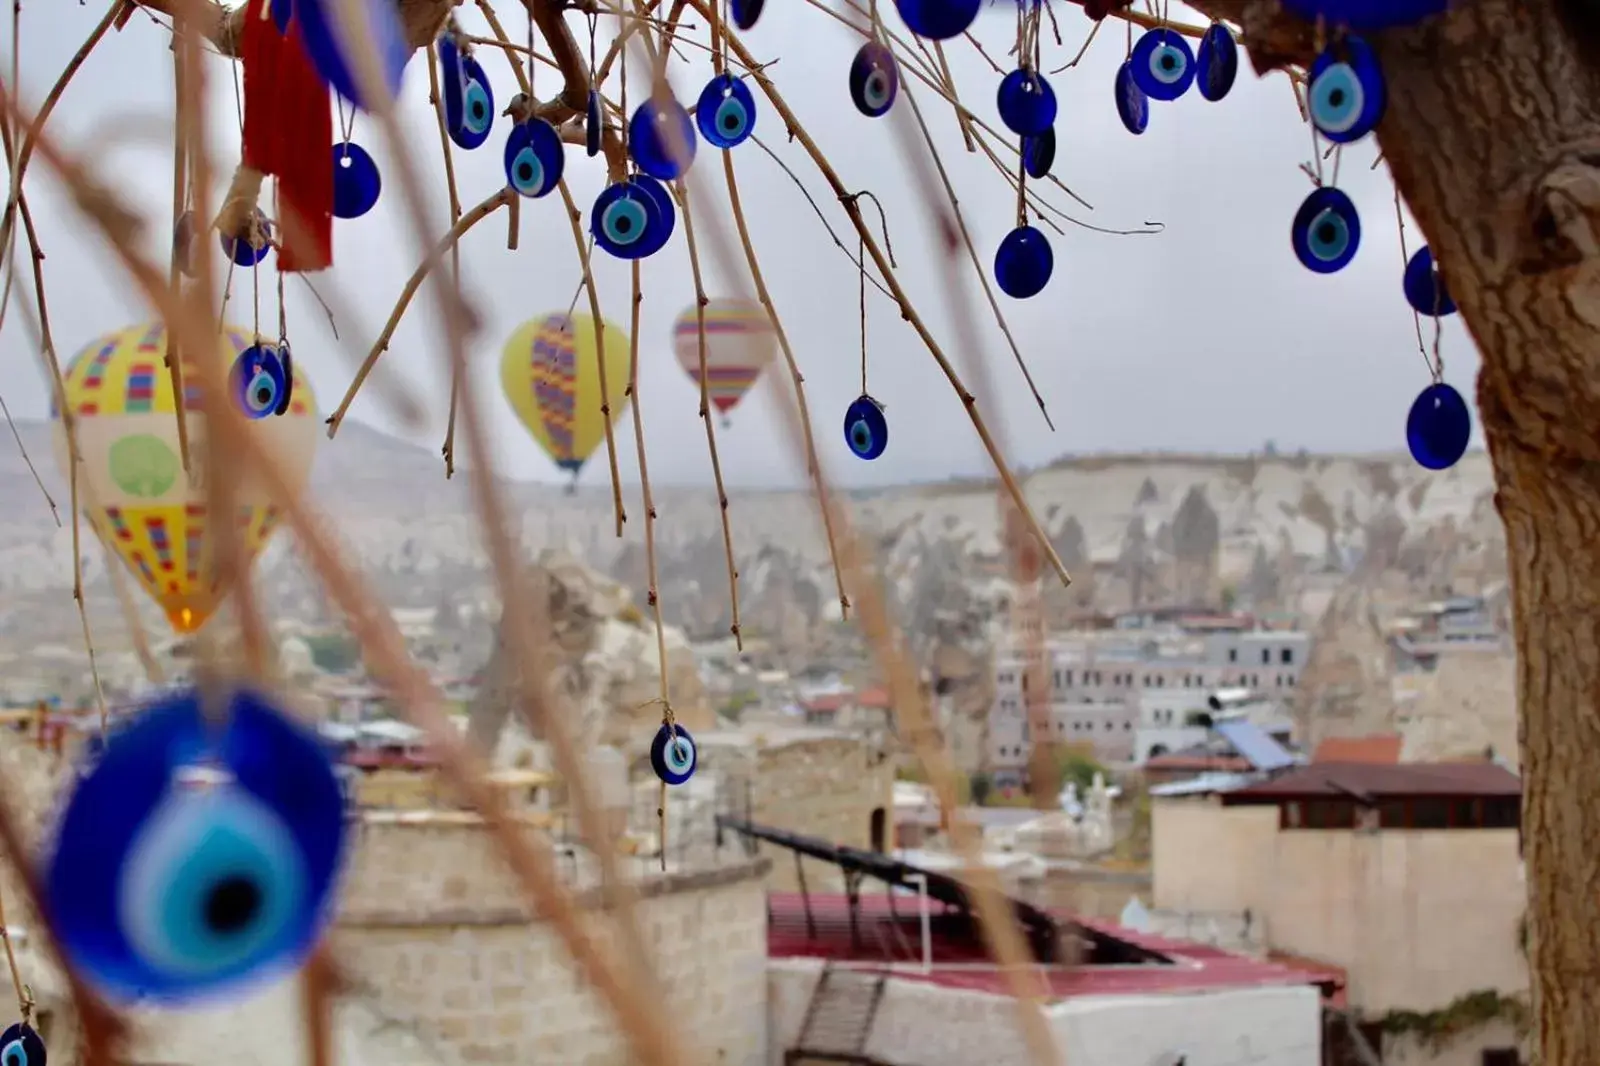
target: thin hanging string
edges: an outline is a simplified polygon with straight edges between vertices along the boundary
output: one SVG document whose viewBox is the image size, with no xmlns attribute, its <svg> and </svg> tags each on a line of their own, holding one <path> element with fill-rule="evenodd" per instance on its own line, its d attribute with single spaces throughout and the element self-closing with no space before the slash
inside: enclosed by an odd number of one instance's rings
<svg viewBox="0 0 1600 1066">
<path fill-rule="evenodd" d="M 348 146 L 351 140 L 356 117 L 355 109 L 353 108 L 347 113 L 343 97 L 336 93 L 335 100 L 343 146 Z"/>
<path fill-rule="evenodd" d="M 1412 312 L 1418 349 L 1434 383 L 1440 383 L 1443 378 L 1443 368 L 1441 348 L 1441 326 L 1437 315 L 1435 315 L 1435 333 L 1431 359 L 1423 336 L 1420 313 L 1413 307 Z M 1403 271 L 1409 265 L 1410 257 L 1406 240 L 1406 230 L 1399 191 L 1396 187 L 1394 194 L 1397 227 Z M 1442 295 L 1436 280 L 1435 284 L 1436 304 Z"/>
<path fill-rule="evenodd" d="M 536 100 L 533 90 L 535 77 L 535 62 L 534 57 L 535 35 L 535 26 L 530 7 L 527 23 L 527 70 L 526 74 L 529 86 L 529 100 L 530 114 Z"/>
<path fill-rule="evenodd" d="M 279 335 L 279 341 L 280 347 L 287 342 L 286 304 L 284 286 L 284 272 L 280 269 L 277 274 L 277 288 Z"/>
<path fill-rule="evenodd" d="M 858 235 L 860 347 L 861 396 L 869 396 L 868 383 L 868 342 L 866 293 L 867 289 L 867 277 L 864 238 Z"/>
<path fill-rule="evenodd" d="M 1018 167 L 1016 224 L 1019 228 L 1027 225 L 1028 221 L 1026 192 L 1027 170 L 1026 164 L 1027 150 L 1027 137 L 1019 138 L 1019 156 Z"/>
</svg>

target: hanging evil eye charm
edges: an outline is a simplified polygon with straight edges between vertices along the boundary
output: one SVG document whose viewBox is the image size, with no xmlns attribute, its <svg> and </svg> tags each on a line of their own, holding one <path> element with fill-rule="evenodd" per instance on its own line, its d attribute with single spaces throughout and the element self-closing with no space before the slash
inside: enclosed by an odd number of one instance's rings
<svg viewBox="0 0 1600 1066">
<path fill-rule="evenodd" d="M 869 395 L 864 394 L 847 407 L 844 420 L 844 437 L 852 453 L 858 458 L 869 461 L 879 458 L 885 451 L 888 441 L 888 428 L 882 405 Z"/>
<path fill-rule="evenodd" d="M 1046 79 L 1034 70 L 1018 69 L 1006 75 L 1002 80 L 997 91 L 997 108 L 1002 121 L 1012 132 L 1027 136 L 1039 134 L 1052 126 L 1057 114 L 1057 101 L 1053 90 Z"/>
<path fill-rule="evenodd" d="M 1334 143 L 1351 143 L 1370 133 L 1381 122 L 1386 106 L 1386 86 L 1382 71 L 1371 49 L 1361 38 L 1351 35 L 1332 44 L 1317 57 L 1310 70 L 1307 97 L 1308 110 L 1312 123 L 1321 134 Z"/>
<path fill-rule="evenodd" d="M 697 748 L 691 736 L 682 726 L 662 723 L 651 744 L 650 757 L 652 768 L 660 780 L 668 786 L 677 786 L 686 783 L 693 775 L 697 767 Z"/>
<path fill-rule="evenodd" d="M 334 185 L 333 215 L 341 219 L 353 219 L 365 215 L 377 204 L 381 191 L 381 175 L 375 162 L 367 151 L 353 143 L 346 142 L 333 145 Z"/>
<path fill-rule="evenodd" d="M 673 99 L 661 104 L 650 98 L 635 110 L 629 124 L 629 153 L 642 172 L 663 181 L 675 180 L 687 172 L 695 156 L 697 145 L 694 122 L 686 110 Z"/>
<path fill-rule="evenodd" d="M 1406 266 L 1403 277 L 1403 291 L 1406 299 L 1412 308 L 1420 314 L 1436 317 L 1446 316 L 1457 312 L 1457 306 L 1450 295 L 1428 245 L 1424 245 L 1411 256 Z"/>
<path fill-rule="evenodd" d="M 446 118 L 446 130 L 453 138 L 455 129 L 460 123 L 460 117 L 463 113 L 465 81 L 463 71 L 463 52 L 453 36 L 446 34 L 439 37 L 436 42 L 436 51 L 438 63 L 439 89 Z"/>
<path fill-rule="evenodd" d="M 897 97 L 899 84 L 898 65 L 890 48 L 877 41 L 866 41 L 857 52 L 850 67 L 848 82 L 850 95 L 855 108 L 862 114 L 871 118 L 881 117 L 891 109 Z"/>
<path fill-rule="evenodd" d="M 291 348 L 286 339 L 280 342 L 277 351 L 283 374 L 283 387 L 276 407 L 272 413 L 276 416 L 284 416 L 289 409 L 293 397 L 295 381 Z"/>
<path fill-rule="evenodd" d="M 492 128 L 494 117 L 494 100 L 492 88 L 483 69 L 471 55 L 461 53 L 458 60 L 459 93 L 444 92 L 446 128 L 451 140 L 463 150 L 473 150 L 485 143 Z M 441 67 L 441 79 L 445 79 L 445 71 Z M 457 106 L 452 106 L 452 100 L 457 98 Z"/>
<path fill-rule="evenodd" d="M 1188 90 L 1195 77 L 1195 60 L 1187 42 L 1181 34 L 1169 28 L 1161 27 L 1146 31 L 1135 44 L 1130 57 L 1132 74 L 1142 92 L 1151 99 L 1162 101 L 1175 101 Z"/>
<path fill-rule="evenodd" d="M 1026 136 L 1022 138 L 1020 149 L 1022 164 L 1027 175 L 1035 179 L 1041 179 L 1048 175 L 1054 162 L 1056 151 L 1056 137 L 1052 126 L 1036 136 Z"/>
<path fill-rule="evenodd" d="M 655 209 L 655 224 L 645 243 L 642 257 L 653 255 L 664 247 L 675 230 L 676 218 L 676 205 L 672 194 L 664 183 L 646 174 L 635 174 L 628 181 L 650 200 Z"/>
<path fill-rule="evenodd" d="M 598 195 L 591 212 L 590 228 L 597 247 L 613 256 L 625 260 L 637 260 L 654 253 L 665 242 L 660 233 L 664 226 L 656 198 L 632 180 L 611 184 Z"/>
<path fill-rule="evenodd" d="M 1440 382 L 1425 388 L 1414 402 L 1408 414 L 1406 429 L 1408 447 L 1415 460 L 1423 467 L 1436 471 L 1448 469 L 1456 464 L 1466 452 L 1471 432 L 1471 418 L 1466 402 L 1459 392 L 1450 385 Z"/>
<path fill-rule="evenodd" d="M 591 158 L 599 154 L 602 148 L 603 126 L 603 114 L 600 90 L 592 88 L 589 93 L 585 119 L 585 142 L 586 154 Z"/>
<path fill-rule="evenodd" d="M 1450 0 L 1280 0 L 1284 10 L 1310 23 L 1322 22 L 1330 26 L 1345 27 L 1360 31 L 1374 31 L 1410 25 L 1447 10 Z"/>
<path fill-rule="evenodd" d="M 27 1023 L 20 1022 L 10 1025 L 0 1036 L 0 1066 L 46 1066 L 48 1057 L 45 1044 L 37 1032 Z"/>
<path fill-rule="evenodd" d="M 253 217 L 253 224 L 246 227 L 247 231 L 255 231 L 259 244 L 250 236 L 233 237 L 219 232 L 219 239 L 224 252 L 238 267 L 251 268 L 263 261 L 270 250 L 273 233 L 272 223 L 257 210 Z"/>
<path fill-rule="evenodd" d="M 562 179 L 564 168 L 564 148 L 557 130 L 546 120 L 535 118 L 514 125 L 504 148 L 504 167 L 508 184 L 521 196 L 532 198 L 542 197 L 552 191 Z"/>
<path fill-rule="evenodd" d="M 290 387 L 283 364 L 276 350 L 266 345 L 258 343 L 245 349 L 235 360 L 230 375 L 230 385 L 234 398 L 240 409 L 248 419 L 259 420 L 277 413 L 281 403 L 286 407 Z"/>
<path fill-rule="evenodd" d="M 737 147 L 753 134 L 756 116 L 755 101 L 748 87 L 739 79 L 726 73 L 715 76 L 709 81 L 698 98 L 695 110 L 695 119 L 701 136 L 713 147 L 727 149 Z"/>
<path fill-rule="evenodd" d="M 1115 103 L 1120 120 L 1129 132 L 1138 135 L 1146 131 L 1149 119 L 1149 100 L 1133 75 L 1131 61 L 1124 61 L 1117 70 L 1114 82 Z"/>
<path fill-rule="evenodd" d="M 192 211 L 185 211 L 178 218 L 174 226 L 173 245 L 173 254 L 178 269 L 183 275 L 193 278 L 195 274 L 194 249 L 195 245 L 195 236 L 194 217 Z M 0 1066 L 4 1066 L 4 1062 L 0 1062 Z"/>
<path fill-rule="evenodd" d="M 356 48 L 369 48 L 377 56 L 382 73 L 382 87 L 386 99 L 391 102 L 398 96 L 405 68 L 412 51 L 399 18 L 397 4 L 389 0 L 295 0 L 294 10 L 307 53 L 320 76 L 334 90 L 360 107 L 371 110 L 377 102 L 361 89 L 362 79 L 357 75 Z M 341 19 L 349 13 L 356 16 L 352 35 L 347 40 Z M 337 10 L 341 5 L 348 5 L 345 11 Z"/>
<path fill-rule="evenodd" d="M 1361 233 L 1359 216 L 1354 204 L 1346 194 L 1332 187 L 1320 187 L 1310 194 L 1296 213 L 1291 230 L 1291 240 L 1296 256 L 1307 269 L 1324 274 L 1337 272 L 1349 264 L 1358 250 Z"/>
<path fill-rule="evenodd" d="M 764 0 L 731 0 L 730 6 L 732 19 L 737 27 L 742 31 L 751 29 L 757 22 L 764 8 Z"/>
<path fill-rule="evenodd" d="M 960 35 L 973 26 L 984 0 L 895 0 L 895 5 L 905 25 L 915 34 L 929 40 L 947 40 Z"/>
<path fill-rule="evenodd" d="M 339 783 L 322 741 L 258 692 L 235 691 L 219 719 L 203 714 L 200 693 L 190 688 L 149 707 L 109 736 L 96 766 L 74 786 L 43 869 L 43 888 L 62 950 L 77 972 L 110 998 L 168 1004 L 191 1002 L 283 973 L 302 963 L 322 934 L 346 840 L 345 810 Z"/>
<path fill-rule="evenodd" d="M 1035 296 L 1045 288 L 1053 274 L 1053 252 L 1045 235 L 1035 227 L 1023 225 L 1013 229 L 1001 242 L 994 259 L 994 276 L 999 287 L 1008 295 L 1017 299 L 1026 299 Z"/>
<path fill-rule="evenodd" d="M 1212 23 L 1201 38 L 1196 61 L 1196 80 L 1201 97 L 1213 103 L 1222 100 L 1232 88 L 1237 76 L 1239 59 L 1237 43 L 1230 29 L 1221 23 Z"/>
</svg>

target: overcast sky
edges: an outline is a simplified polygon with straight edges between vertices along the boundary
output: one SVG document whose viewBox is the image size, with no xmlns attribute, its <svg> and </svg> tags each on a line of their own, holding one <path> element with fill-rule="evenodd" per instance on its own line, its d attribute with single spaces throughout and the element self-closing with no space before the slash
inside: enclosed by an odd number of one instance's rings
<svg viewBox="0 0 1600 1066">
<path fill-rule="evenodd" d="M 1120 24 L 1109 23 L 1077 68 L 1050 77 L 1061 105 L 1055 173 L 1095 208 L 1088 212 L 1051 187 L 1045 197 L 1075 217 L 1112 229 L 1165 222 L 1158 236 L 1112 236 L 1068 226 L 1055 235 L 1056 276 L 1040 297 L 999 301 L 1058 427 L 1052 434 L 1035 408 L 969 266 L 963 271 L 995 394 L 974 390 L 1020 466 L 1044 463 L 1065 453 L 1149 450 L 1247 452 L 1272 439 L 1281 450 L 1361 451 L 1403 448 L 1405 411 L 1427 379 L 1400 284 L 1402 263 L 1389 178 L 1369 141 L 1345 152 L 1338 180 L 1363 213 L 1362 249 L 1340 275 L 1314 276 L 1296 262 L 1287 239 L 1291 217 L 1312 186 L 1300 168 L 1311 143 L 1283 76 L 1258 80 L 1245 64 L 1232 95 L 1214 105 L 1192 92 L 1175 104 L 1154 104 L 1148 133 L 1134 138 L 1119 125 L 1110 87 L 1125 46 Z M 753 144 L 736 150 L 741 192 L 767 279 L 805 375 L 820 449 L 835 479 L 857 485 L 986 473 L 989 465 L 954 393 L 914 333 L 884 296 L 869 294 L 870 391 L 888 405 L 892 444 L 878 462 L 851 457 L 839 430 L 844 408 L 859 392 L 858 278 L 791 180 Z M 883 202 L 903 284 L 942 342 L 955 349 L 936 250 L 891 125 L 859 116 L 850 103 L 846 74 L 859 37 L 810 6 L 775 2 L 745 39 L 773 77 L 850 188 L 870 188 Z M 165 31 L 141 13 L 99 47 L 70 86 L 49 130 L 89 156 L 152 220 L 150 249 L 164 264 L 170 225 L 171 66 Z M 568 306 L 581 273 L 558 196 L 523 204 L 521 250 L 508 253 L 503 212 L 464 240 L 464 272 L 484 325 L 471 351 L 507 475 L 561 481 L 499 394 L 500 344 L 521 321 Z M 641 384 L 652 477 L 681 484 L 710 483 L 696 388 L 671 358 L 670 323 L 693 297 L 681 226 L 667 249 L 645 262 Z M 55 191 L 50 173 L 36 158 L 26 181 L 40 232 L 55 336 L 64 360 L 98 334 L 149 317 L 103 246 Z M 371 215 L 336 225 L 334 269 L 316 281 L 353 311 L 338 327 L 352 349 L 370 345 L 418 258 L 392 186 Z M 1014 218 L 1015 196 L 985 156 L 966 154 L 953 114 L 924 88 L 919 94 L 986 267 Z M 719 437 L 726 480 L 743 485 L 794 482 L 801 471 L 776 423 L 776 395 L 761 383 Z M 29 5 L 22 15 L 24 101 L 35 107 L 103 12 L 103 2 Z M 382 364 L 429 400 L 429 425 L 413 438 L 435 450 L 442 438 L 447 390 L 436 319 L 422 298 L 407 316 Z M 290 282 L 290 336 L 326 412 L 340 400 L 354 369 L 300 283 Z M 447 227 L 442 164 L 420 55 L 407 70 L 402 111 L 429 186 L 436 233 Z M 0 341 L 7 401 L 17 416 L 44 417 L 48 394 L 25 334 L 14 321 Z M 758 92 L 757 133 L 787 161 L 853 249 L 848 223 L 802 149 L 786 143 L 781 125 Z M 230 63 L 210 60 L 213 143 L 225 178 L 239 154 Z M 995 125 L 995 72 L 968 43 L 946 49 L 964 102 Z M 464 206 L 500 189 L 504 120 L 487 145 L 454 161 Z M 596 277 L 607 319 L 628 322 L 628 266 L 596 252 Z M 1443 336 L 1447 378 L 1472 400 L 1478 356 L 1454 319 Z M 604 168 L 574 146 L 567 151 L 567 179 L 584 210 L 604 185 Z M 1060 9 L 1064 47 L 1046 38 L 1046 69 L 1067 62 L 1093 25 L 1071 4 Z M 691 104 L 710 72 L 702 51 L 672 67 L 679 98 Z M 979 21 L 979 38 L 1003 66 L 1013 21 L 997 13 Z M 707 203 L 726 204 L 720 164 L 704 144 L 697 165 Z M 370 388 L 356 401 L 351 417 L 397 431 L 378 393 Z M 517 89 L 502 55 L 482 54 L 500 107 Z M 250 323 L 249 279 L 236 275 L 232 322 Z M 386 165 L 387 151 L 372 123 L 358 119 L 355 137 Z M 625 473 L 633 469 L 631 420 L 618 423 Z M 272 275 L 263 271 L 263 321 L 274 320 Z M 471 4 L 458 9 L 469 33 L 487 33 Z M 603 453 L 583 473 L 586 484 L 606 482 Z M 499 5 L 514 37 L 522 30 L 508 0 Z M 554 92 L 548 69 L 535 82 L 541 98 Z M 709 261 L 707 288 L 728 291 Z"/>
</svg>

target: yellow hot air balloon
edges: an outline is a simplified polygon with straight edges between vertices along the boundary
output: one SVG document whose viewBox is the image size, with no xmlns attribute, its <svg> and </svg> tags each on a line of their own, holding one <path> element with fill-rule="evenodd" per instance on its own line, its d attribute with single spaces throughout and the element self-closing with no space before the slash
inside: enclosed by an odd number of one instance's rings
<svg viewBox="0 0 1600 1066">
<path fill-rule="evenodd" d="M 704 348 L 707 393 L 711 402 L 724 417 L 737 405 L 778 352 L 777 338 L 768 315 L 762 305 L 739 299 L 711 299 L 704 308 Z M 698 388 L 701 380 L 701 318 L 697 306 L 691 305 L 676 318 L 673 335 L 674 351 L 679 363 Z"/>
<path fill-rule="evenodd" d="M 80 454 L 80 502 L 98 534 L 162 608 L 176 632 L 189 635 L 205 624 L 225 595 L 210 561 L 213 549 L 204 480 L 205 421 L 192 354 L 185 353 L 185 413 L 190 445 L 190 473 L 182 467 L 172 382 L 165 362 L 167 335 L 162 323 L 136 325 L 98 338 L 79 352 L 65 370 L 65 399 L 74 414 Z M 281 415 L 274 415 L 271 387 L 250 383 L 250 402 L 271 402 L 249 425 L 263 445 L 281 462 L 296 492 L 308 477 L 321 425 L 308 380 L 292 370 L 293 385 Z M 245 471 L 229 471 L 236 483 L 237 521 L 251 563 L 277 527 L 280 516 L 263 487 Z M 216 356 L 228 372 L 254 339 L 252 332 L 232 326 L 224 328 Z M 53 409 L 55 455 L 64 477 L 70 476 L 68 447 L 58 410 Z"/>
<path fill-rule="evenodd" d="M 602 357 L 597 346 L 594 318 L 586 314 L 551 313 L 531 320 L 514 331 L 504 347 L 501 365 L 502 388 L 516 415 L 536 441 L 562 470 L 570 472 L 575 480 L 585 461 L 604 440 L 605 430 L 600 379 Z M 606 320 L 603 325 L 604 365 L 613 424 L 626 412 L 630 353 L 629 336 L 623 329 Z"/>
</svg>

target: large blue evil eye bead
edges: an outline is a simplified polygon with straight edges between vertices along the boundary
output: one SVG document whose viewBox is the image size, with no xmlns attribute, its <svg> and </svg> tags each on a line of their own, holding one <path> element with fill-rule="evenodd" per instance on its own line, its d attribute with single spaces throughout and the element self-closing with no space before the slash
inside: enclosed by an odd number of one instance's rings
<svg viewBox="0 0 1600 1066">
<path fill-rule="evenodd" d="M 652 768 L 660 780 L 668 785 L 675 786 L 684 784 L 692 777 L 697 767 L 697 748 L 690 734 L 682 726 L 662 724 L 652 741 L 650 756 Z"/>
<path fill-rule="evenodd" d="M 1182 96 L 1193 82 L 1195 75 L 1194 57 L 1187 42 L 1181 34 L 1169 28 L 1161 27 L 1146 31 L 1135 44 L 1129 60 L 1133 78 L 1146 96 L 1157 101 L 1172 101 Z"/>
<path fill-rule="evenodd" d="M 1002 241 L 995 255 L 994 272 L 996 282 L 1007 295 L 1019 299 L 1026 299 L 1036 295 L 1046 287 L 1053 272 L 1053 252 L 1047 239 L 1041 231 L 1031 226 L 1021 226 L 1012 230 Z"/>
<path fill-rule="evenodd" d="M 341 219 L 354 219 L 366 214 L 377 204 L 381 191 L 381 175 L 375 162 L 365 150 L 356 144 L 346 142 L 333 145 L 334 187 L 333 215 Z"/>
<path fill-rule="evenodd" d="M 1454 466 L 1466 452 L 1471 432 L 1471 417 L 1465 400 L 1457 390 L 1448 384 L 1435 383 L 1422 391 L 1413 404 L 1407 418 L 1406 431 L 1409 450 L 1419 464 L 1430 470 L 1443 470 Z"/>
<path fill-rule="evenodd" d="M 347 834 L 341 788 L 321 741 L 257 692 L 236 691 L 217 721 L 202 714 L 200 694 L 191 688 L 148 708 L 109 737 L 97 763 L 75 784 L 43 870 L 44 892 L 63 951 L 78 972 L 111 998 L 172 1003 L 197 1000 L 299 966 L 322 933 Z"/>
<path fill-rule="evenodd" d="M 1039 134 L 1052 126 L 1057 113 L 1057 101 L 1053 90 L 1046 79 L 1036 71 L 1017 68 L 1002 79 L 997 91 L 997 110 L 1004 124 L 1013 132 L 1026 136 Z"/>
<path fill-rule="evenodd" d="M 662 182 L 645 174 L 634 174 L 628 182 L 654 206 L 654 219 L 640 252 L 641 258 L 653 255 L 665 246 L 675 229 L 676 209 L 672 194 Z"/>
<path fill-rule="evenodd" d="M 741 144 L 753 134 L 756 116 L 755 101 L 749 89 L 742 80 L 726 73 L 712 77 L 700 95 L 695 108 L 695 120 L 701 136 L 715 148 L 730 149 Z"/>
<path fill-rule="evenodd" d="M 271 248 L 271 241 L 273 234 L 273 224 L 258 211 L 253 216 L 253 225 L 246 228 L 255 230 L 260 242 L 256 244 L 247 234 L 236 238 L 219 232 L 219 241 L 224 252 L 237 266 L 247 268 L 254 267 L 265 259 Z"/>
<path fill-rule="evenodd" d="M 895 5 L 905 25 L 915 34 L 929 40 L 946 40 L 959 36 L 972 26 L 981 8 L 983 0 L 895 0 Z"/>
<path fill-rule="evenodd" d="M 1035 179 L 1042 179 L 1048 174 L 1053 164 L 1056 152 L 1056 136 L 1052 127 L 1037 135 L 1023 137 L 1020 148 L 1022 164 L 1027 175 Z"/>
<path fill-rule="evenodd" d="M 1448 7 L 1450 0 L 1281 0 L 1282 8 L 1308 22 L 1314 23 L 1321 21 L 1330 26 L 1341 26 L 1360 31 L 1374 31 L 1413 24 L 1427 17 L 1441 13 Z"/>
<path fill-rule="evenodd" d="M 881 405 L 872 397 L 864 394 L 848 406 L 844 419 L 844 435 L 847 445 L 855 456 L 864 460 L 875 460 L 884 453 L 888 442 L 888 425 Z"/>
<path fill-rule="evenodd" d="M 1114 78 L 1114 98 L 1119 117 L 1128 132 L 1138 135 L 1146 131 L 1149 119 L 1149 100 L 1133 75 L 1131 59 L 1120 65 Z"/>
<path fill-rule="evenodd" d="M 369 48 L 378 57 L 385 98 L 391 102 L 398 96 L 405 68 L 412 51 L 392 0 L 296 0 L 294 8 L 308 55 L 322 79 L 342 96 L 359 106 L 371 110 L 377 102 L 362 90 L 364 79 L 357 75 L 357 48 Z M 357 15 L 352 35 L 347 38 L 343 26 L 343 17 L 352 13 Z M 348 3 L 349 7 L 342 11 L 337 8 Z"/>
<path fill-rule="evenodd" d="M 654 198 L 631 182 L 625 181 L 612 184 L 599 194 L 591 211 L 590 229 L 597 246 L 612 256 L 626 260 L 636 260 L 650 254 L 653 232 L 660 224 L 659 213 Z"/>
<path fill-rule="evenodd" d="M 737 27 L 741 30 L 749 30 L 756 24 L 764 8 L 764 0 L 731 0 L 730 6 L 732 19 Z"/>
<path fill-rule="evenodd" d="M 553 125 L 543 119 L 535 118 L 514 126 L 507 140 L 504 151 L 504 167 L 508 185 L 521 196 L 532 198 L 543 197 L 556 188 L 564 173 L 564 149 L 559 134 Z"/>
<path fill-rule="evenodd" d="M 688 171 L 696 154 L 697 140 L 694 121 L 685 109 L 673 99 L 658 103 L 652 99 L 648 99 L 635 110 L 629 124 L 629 152 L 642 172 L 664 181 L 675 180 Z"/>
<path fill-rule="evenodd" d="M 858 50 L 851 64 L 848 81 L 850 94 L 853 104 L 860 113 L 871 118 L 881 117 L 891 109 L 898 93 L 898 65 L 890 48 L 878 41 L 867 41 Z"/>
<path fill-rule="evenodd" d="M 1202 98 L 1212 102 L 1220 101 L 1228 94 L 1236 80 L 1239 61 L 1237 43 L 1230 29 L 1222 23 L 1212 23 L 1201 38 L 1196 61 L 1196 81 Z"/>
<path fill-rule="evenodd" d="M 247 348 L 237 356 L 230 373 L 231 392 L 240 410 L 251 420 L 261 419 L 277 413 L 281 401 L 286 400 L 290 388 L 282 361 L 275 348 L 258 343 Z"/>
<path fill-rule="evenodd" d="M 472 56 L 463 54 L 459 61 L 459 111 L 452 115 L 449 103 L 453 94 L 446 94 L 446 124 L 448 133 L 454 143 L 465 150 L 473 150 L 485 143 L 493 126 L 495 108 L 492 88 L 483 69 Z"/>
<path fill-rule="evenodd" d="M 10 1025 L 0 1036 L 0 1066 L 47 1066 L 47 1049 L 41 1037 L 30 1025 L 20 1022 Z"/>
<path fill-rule="evenodd" d="M 1441 317 L 1455 313 L 1457 306 L 1449 293 L 1429 247 L 1425 244 L 1411 256 L 1406 266 L 1403 277 L 1403 291 L 1406 299 L 1412 308 L 1420 314 L 1436 317 Z"/>
<path fill-rule="evenodd" d="M 1322 187 L 1313 191 L 1301 205 L 1292 223 L 1291 240 L 1296 256 L 1307 269 L 1324 274 L 1340 271 L 1351 262 L 1359 247 L 1361 232 L 1359 216 L 1354 204 L 1346 194 L 1336 188 Z"/>
<path fill-rule="evenodd" d="M 1382 119 L 1386 104 L 1386 87 L 1381 68 L 1368 45 L 1359 37 L 1348 36 L 1327 47 L 1315 60 L 1309 73 L 1307 104 L 1311 121 L 1319 132 L 1333 143 L 1346 143 L 1356 141 L 1373 130 Z"/>
</svg>

